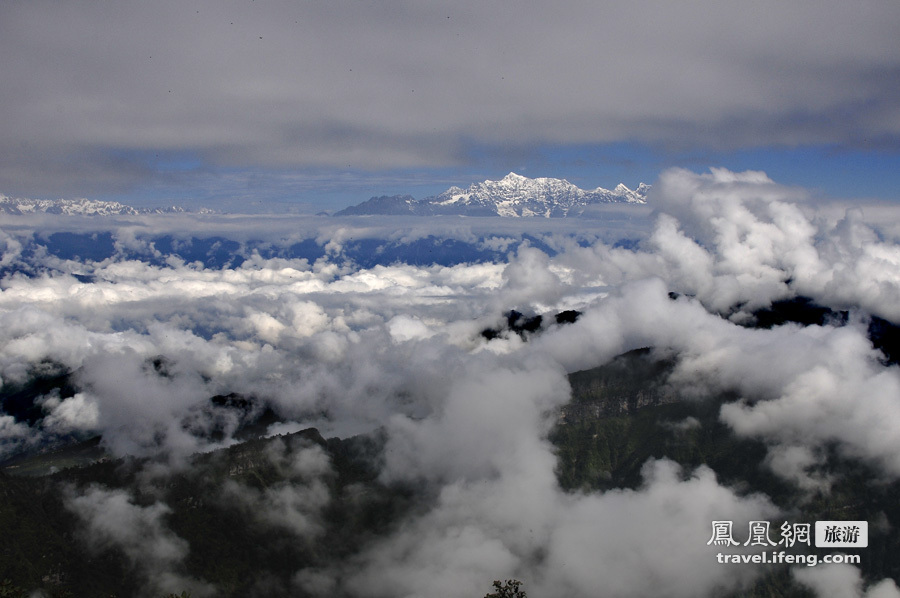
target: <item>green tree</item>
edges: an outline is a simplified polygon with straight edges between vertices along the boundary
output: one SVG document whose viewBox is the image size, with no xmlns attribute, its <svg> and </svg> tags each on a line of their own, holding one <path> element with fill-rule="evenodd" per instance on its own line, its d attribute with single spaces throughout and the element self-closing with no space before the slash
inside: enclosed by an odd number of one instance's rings
<svg viewBox="0 0 900 598">
<path fill-rule="evenodd" d="M 27 595 L 24 588 L 14 585 L 10 579 L 4 579 L 0 584 L 0 598 L 23 598 Z"/>
<path fill-rule="evenodd" d="M 506 580 L 504 583 L 496 579 L 493 583 L 493 585 L 495 592 L 487 594 L 484 598 L 527 598 L 526 592 L 520 589 L 522 582 L 515 580 Z"/>
</svg>

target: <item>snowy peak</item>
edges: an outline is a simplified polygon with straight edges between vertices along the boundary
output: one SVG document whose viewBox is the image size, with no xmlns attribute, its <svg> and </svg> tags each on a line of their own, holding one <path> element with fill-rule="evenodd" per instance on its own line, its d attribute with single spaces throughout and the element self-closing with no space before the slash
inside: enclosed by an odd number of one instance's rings
<svg viewBox="0 0 900 598">
<path fill-rule="evenodd" d="M 15 198 L 0 196 L 0 212 L 14 214 L 28 214 L 41 213 L 75 215 L 137 215 L 138 211 L 134 208 L 117 202 L 109 202 L 85 199 L 66 200 L 62 199 L 54 200 Z"/>
<path fill-rule="evenodd" d="M 18 215 L 39 213 L 86 216 L 134 216 L 143 214 L 182 213 L 188 211 L 183 208 L 173 206 L 165 208 L 136 208 L 117 202 L 104 201 L 87 199 L 76 199 L 70 200 L 64 199 L 48 200 L 40 199 L 10 198 L 4 195 L 0 195 L 0 213 L 14 214 Z"/>
<path fill-rule="evenodd" d="M 634 191 L 620 183 L 612 192 L 602 188 L 583 190 L 563 179 L 545 178 L 530 178 L 511 172 L 500 180 L 475 183 L 465 190 L 454 186 L 437 196 L 425 198 L 418 204 L 419 211 L 423 213 L 476 215 L 514 217 L 564 217 L 581 215 L 586 207 L 593 204 L 610 203 L 645 203 L 649 186 L 643 184 Z"/>
<path fill-rule="evenodd" d="M 602 188 L 583 190 L 563 179 L 547 178 L 530 178 L 511 172 L 499 180 L 489 180 L 475 183 L 464 189 L 454 185 L 440 194 L 417 201 L 408 195 L 374 197 L 360 204 L 337 212 L 335 216 L 356 215 L 452 215 L 518 217 L 575 217 L 583 215 L 587 206 L 614 203 L 645 204 L 650 186 L 642 183 L 635 191 L 620 183 L 612 191 Z"/>
</svg>

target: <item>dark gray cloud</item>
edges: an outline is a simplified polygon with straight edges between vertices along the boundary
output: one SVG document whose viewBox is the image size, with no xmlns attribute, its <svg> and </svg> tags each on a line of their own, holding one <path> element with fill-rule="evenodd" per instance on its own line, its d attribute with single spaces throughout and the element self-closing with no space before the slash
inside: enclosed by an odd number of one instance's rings
<svg viewBox="0 0 900 598">
<path fill-rule="evenodd" d="M 898 93 L 900 7 L 890 0 L 870 1 L 858 6 L 834 1 L 785 3 L 692 2 L 688 4 L 587 2 L 510 4 L 409 2 L 300 4 L 283 1 L 120 2 L 114 7 L 86 0 L 63 3 L 13 0 L 0 7 L 0 49 L 4 57 L 0 95 L 0 184 L 6 192 L 33 195 L 120 189 L 160 168 L 154 157 L 191 156 L 219 166 L 303 169 L 310 166 L 378 168 L 455 165 L 465 161 L 473 145 L 514 151 L 543 143 L 589 143 L 636 140 L 671 146 L 731 148 L 763 144 L 825 144 L 897 147 L 900 136 Z"/>
</svg>

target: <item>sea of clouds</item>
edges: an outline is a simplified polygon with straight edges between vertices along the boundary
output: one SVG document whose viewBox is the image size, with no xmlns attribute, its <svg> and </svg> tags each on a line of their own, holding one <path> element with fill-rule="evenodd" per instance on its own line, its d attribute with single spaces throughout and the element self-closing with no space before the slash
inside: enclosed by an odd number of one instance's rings
<svg viewBox="0 0 900 598">
<path fill-rule="evenodd" d="M 32 425 L 0 413 L 0 451 L 6 456 L 71 435 L 101 434 L 110 454 L 152 457 L 157 468 L 185 468 L 186 456 L 232 444 L 238 422 L 206 409 L 211 396 L 237 393 L 255 398 L 281 416 L 280 432 L 315 425 L 328 437 L 384 430 L 387 441 L 382 479 L 423 485 L 437 497 L 428 512 L 411 514 L 394 532 L 327 570 L 298 568 L 294 583 L 308 593 L 366 596 L 480 596 L 494 579 L 521 578 L 532 596 L 707 596 L 742 587 L 760 574 L 752 565 L 735 568 L 717 564 L 708 543 L 711 520 L 769 520 L 782 515 L 767 497 L 723 486 L 707 466 L 688 472 L 666 459 L 646 462 L 641 487 L 593 494 L 563 492 L 556 481 L 556 455 L 547 437 L 559 409 L 571 397 L 566 374 L 606 363 L 623 352 L 647 346 L 677 361 L 669 384 L 691 398 L 732 391 L 739 399 L 723 407 L 719 416 L 736 434 L 766 442 L 771 471 L 803 489 L 828 489 L 829 480 L 818 473 L 828 447 L 873 466 L 886 481 L 900 477 L 900 370 L 885 363 L 865 335 L 871 315 L 900 323 L 900 209 L 882 206 L 854 207 L 817 203 L 804 190 L 780 186 L 762 173 L 714 170 L 701 174 L 676 169 L 662 173 L 643 212 L 611 207 L 607 219 L 553 221 L 165 215 L 113 220 L 5 215 L 0 223 L 0 382 L 17 384 L 52 363 L 74 373 L 77 395 L 42 397 L 43 418 Z M 140 508 L 124 492 L 95 487 L 67 498 L 68 507 L 85 521 L 87 541 L 121 547 L 158 590 L 192 587 L 196 595 L 215 595 L 209 584 L 172 573 L 191 548 L 164 526 L 166 503 Z M 316 517 L 330 497 L 316 478 L 333 475 L 326 455 L 311 449 L 296 457 L 294 483 L 262 493 L 233 488 L 233 501 L 257 504 L 301 538 L 317 534 Z M 457 240 L 498 257 L 440 265 L 395 261 L 363 267 L 344 249 L 362 238 L 402 244 L 431 238 Z M 850 314 L 845 326 L 746 328 L 753 311 L 798 295 Z M 891 579 L 865 588 L 856 567 L 836 566 L 798 569 L 796 579 L 822 596 L 900 596 Z M 488 341 L 479 334 L 511 309 L 544 315 L 575 308 L 584 314 L 571 325 L 552 325 L 526 342 L 515 333 Z M 241 265 L 209 265 L 160 251 L 153 241 L 163 235 L 187 245 L 204 236 L 238 242 Z M 40 247 L 56 231 L 112 235 L 114 251 L 100 260 L 75 259 Z M 311 240 L 322 250 L 316 259 L 295 257 L 278 249 Z M 146 364 L 163 357 L 166 376 Z"/>
</svg>

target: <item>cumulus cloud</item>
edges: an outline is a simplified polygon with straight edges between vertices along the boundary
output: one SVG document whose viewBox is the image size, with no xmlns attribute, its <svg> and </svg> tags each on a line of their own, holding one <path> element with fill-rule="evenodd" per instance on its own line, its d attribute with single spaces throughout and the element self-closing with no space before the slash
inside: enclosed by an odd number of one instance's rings
<svg viewBox="0 0 900 598">
<path fill-rule="evenodd" d="M 46 428 L 52 431 L 66 432 L 74 430 L 81 430 L 92 431 L 97 429 L 99 422 L 99 409 L 95 400 L 83 393 L 77 393 L 73 397 L 61 400 L 57 397 L 50 398 L 42 403 L 42 408 L 50 413 L 43 422 Z"/>
<path fill-rule="evenodd" d="M 762 173 L 733 173 L 716 169 L 700 175 L 676 169 L 664 172 L 654 190 L 661 210 L 674 216 L 689 236 L 705 247 L 715 258 L 704 265 L 701 255 L 675 260 L 676 265 L 702 272 L 705 285 L 685 285 L 684 290 L 707 300 L 713 308 L 721 310 L 742 301 L 753 307 L 795 292 L 816 298 L 825 304 L 846 307 L 858 306 L 889 318 L 899 319 L 895 306 L 898 280 L 894 275 L 897 247 L 895 243 L 882 241 L 875 226 L 865 222 L 860 211 L 851 209 L 832 227 L 821 222 L 802 202 L 804 192 L 777 185 Z M 663 250 L 667 243 L 658 240 L 657 245 Z M 730 293 L 722 298 L 722 286 Z"/>
<path fill-rule="evenodd" d="M 504 285 L 504 295 L 502 300 L 509 306 L 518 308 L 525 306 L 540 311 L 546 310 L 555 304 L 566 293 L 566 289 L 558 275 L 553 270 L 547 253 L 523 244 L 519 249 L 514 259 L 510 260 L 503 273 Z"/>
<path fill-rule="evenodd" d="M 799 373 L 785 388 L 778 398 L 751 406 L 743 403 L 722 406 L 722 418 L 741 434 L 764 436 L 786 446 L 824 447 L 828 442 L 835 442 L 846 455 L 875 461 L 894 477 L 900 473 L 896 458 L 897 447 L 892 446 L 900 419 L 900 404 L 897 400 L 900 382 L 896 368 L 884 369 L 866 349 L 850 356 L 850 363 L 844 361 L 818 364 L 807 371 Z M 791 461 L 781 459 L 781 470 Z"/>
</svg>

